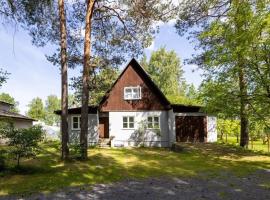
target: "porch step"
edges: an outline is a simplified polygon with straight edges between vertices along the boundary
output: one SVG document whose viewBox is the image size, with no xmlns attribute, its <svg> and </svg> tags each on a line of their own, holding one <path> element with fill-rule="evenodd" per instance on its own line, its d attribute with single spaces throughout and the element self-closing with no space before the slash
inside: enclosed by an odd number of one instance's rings
<svg viewBox="0 0 270 200">
<path fill-rule="evenodd" d="M 110 142 L 112 141 L 108 138 L 100 138 L 98 144 L 99 147 L 106 148 L 106 147 L 109 148 L 110 146 Z"/>
</svg>

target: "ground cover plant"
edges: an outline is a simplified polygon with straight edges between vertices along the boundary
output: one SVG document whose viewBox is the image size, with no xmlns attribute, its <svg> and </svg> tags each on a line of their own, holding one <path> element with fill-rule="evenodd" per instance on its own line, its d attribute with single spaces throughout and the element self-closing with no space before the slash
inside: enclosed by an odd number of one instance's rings
<svg viewBox="0 0 270 200">
<path fill-rule="evenodd" d="M 71 160 L 64 162 L 60 160 L 59 152 L 60 144 L 50 142 L 41 145 L 42 149 L 41 153 L 35 159 L 31 158 L 22 160 L 21 165 L 24 170 L 19 173 L 12 170 L 16 163 L 11 160 L 7 163 L 8 169 L 1 173 L 0 182 L 0 196 L 13 194 L 18 195 L 27 195 L 38 192 L 50 192 L 58 190 L 65 187 L 90 185 L 98 183 L 107 183 L 119 181 L 127 179 L 139 179 L 153 177 L 198 177 L 202 175 L 210 176 L 218 176 L 219 172 L 230 172 L 240 176 L 248 174 L 259 169 L 270 169 L 270 156 L 267 154 L 257 153 L 233 146 L 218 144 L 183 144 L 185 149 L 181 152 L 174 152 L 167 149 L 148 148 L 116 149 L 107 149 L 95 148 L 89 149 L 90 158 L 86 161 Z"/>
</svg>

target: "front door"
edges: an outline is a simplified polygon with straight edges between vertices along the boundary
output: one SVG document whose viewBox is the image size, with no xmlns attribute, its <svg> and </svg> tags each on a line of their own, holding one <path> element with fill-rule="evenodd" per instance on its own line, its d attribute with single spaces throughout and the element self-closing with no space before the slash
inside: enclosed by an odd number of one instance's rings
<svg viewBox="0 0 270 200">
<path fill-rule="evenodd" d="M 99 138 L 109 138 L 109 118 L 107 117 L 103 117 L 99 118 Z"/>
</svg>

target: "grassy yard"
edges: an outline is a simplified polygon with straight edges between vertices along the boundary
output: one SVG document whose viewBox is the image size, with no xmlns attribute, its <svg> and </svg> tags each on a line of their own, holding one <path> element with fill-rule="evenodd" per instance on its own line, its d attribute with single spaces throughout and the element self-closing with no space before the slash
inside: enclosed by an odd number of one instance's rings
<svg viewBox="0 0 270 200">
<path fill-rule="evenodd" d="M 258 141 L 253 141 L 253 146 L 251 142 L 249 142 L 249 146 L 248 149 L 256 151 L 268 152 L 268 144 L 263 144 L 262 140 L 256 140 Z M 237 143 L 237 139 L 236 137 L 228 136 L 227 141 L 226 143 L 226 138 L 224 137 L 222 142 L 219 138 L 219 142 L 221 142 L 234 145 L 239 146 L 239 143 Z"/>
<path fill-rule="evenodd" d="M 219 172 L 224 171 L 229 171 L 240 176 L 251 172 L 257 169 L 270 169 L 270 156 L 265 154 L 256 153 L 249 151 L 243 150 L 233 146 L 227 146 L 219 144 L 199 144 L 193 145 L 183 144 L 187 148 L 182 152 L 172 152 L 167 149 L 147 148 L 119 149 L 98 149 L 100 148 L 89 149 L 89 160 L 84 162 L 76 161 L 63 162 L 59 160 L 59 145 L 52 143 L 42 145 L 43 149 L 41 154 L 35 159 L 23 160 L 24 172 L 19 174 L 11 171 L 1 173 L 0 180 L 0 195 L 17 194 L 29 194 L 37 192 L 51 192 L 69 186 L 78 186 L 112 182 L 132 178 L 141 178 L 167 176 L 175 176 L 179 177 L 190 176 L 201 176 L 202 173 L 208 176 L 218 176 Z"/>
</svg>

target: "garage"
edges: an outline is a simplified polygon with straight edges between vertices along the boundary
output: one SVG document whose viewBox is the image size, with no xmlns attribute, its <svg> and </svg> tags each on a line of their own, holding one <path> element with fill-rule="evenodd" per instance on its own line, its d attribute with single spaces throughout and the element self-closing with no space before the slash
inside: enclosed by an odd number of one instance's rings
<svg viewBox="0 0 270 200">
<path fill-rule="evenodd" d="M 179 142 L 206 142 L 207 140 L 207 120 L 206 116 L 175 116 L 175 121 L 176 141 Z"/>
</svg>

